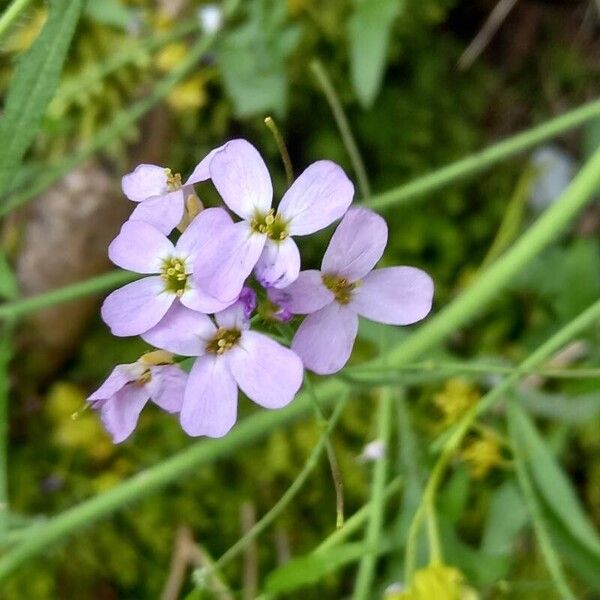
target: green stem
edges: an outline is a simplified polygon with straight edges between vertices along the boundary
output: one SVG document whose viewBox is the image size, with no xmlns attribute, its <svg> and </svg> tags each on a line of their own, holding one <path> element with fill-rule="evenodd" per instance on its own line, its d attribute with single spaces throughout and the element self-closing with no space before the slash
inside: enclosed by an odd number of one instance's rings
<svg viewBox="0 0 600 600">
<path fill-rule="evenodd" d="M 548 378 L 564 378 L 569 379 L 600 378 L 600 368 L 558 368 L 544 367 L 533 369 L 529 369 L 525 372 L 521 367 L 496 365 L 483 363 L 455 362 L 445 362 L 425 361 L 427 362 L 416 363 L 394 367 L 364 367 L 358 366 L 345 369 L 345 375 L 356 377 L 358 381 L 362 381 L 362 377 L 368 378 L 369 375 L 392 375 L 404 371 L 430 372 L 435 373 L 443 372 L 444 375 L 450 375 L 466 373 L 487 374 L 511 374 L 517 371 L 521 374 L 529 374 L 542 376 Z M 402 381 L 401 374 L 398 381 Z"/>
<path fill-rule="evenodd" d="M 476 316 L 509 285 L 515 275 L 530 261 L 554 241 L 559 233 L 565 230 L 569 223 L 594 196 L 600 184 L 600 148 L 598 148 L 588 160 L 569 186 L 559 198 L 501 258 L 494 263 L 483 273 L 454 301 L 439 313 L 426 321 L 416 334 L 394 348 L 387 358 L 389 364 L 406 364 L 429 349 L 441 343 L 464 325 L 472 323 Z"/>
<path fill-rule="evenodd" d="M 260 439 L 276 428 L 298 417 L 309 409 L 312 401 L 303 393 L 287 408 L 280 411 L 265 411 L 244 421 L 228 436 L 220 440 L 200 442 L 101 495 L 93 498 L 51 519 L 36 530 L 36 534 L 25 540 L 0 559 L 0 581 L 4 579 L 22 563 L 72 534 L 83 526 L 108 515 L 124 506 L 173 482 L 183 475 L 232 452 L 243 445 Z M 588 202 L 596 190 L 600 174 L 600 149 L 589 160 L 557 202 L 534 224 L 526 234 L 451 304 L 402 343 L 391 350 L 388 356 L 389 364 L 400 365 L 413 361 L 445 340 L 453 333 L 469 322 L 508 286 L 514 275 L 557 237 L 566 227 L 575 214 Z M 340 380 L 329 379 L 319 385 L 320 402 L 331 401 L 346 388 Z"/>
<path fill-rule="evenodd" d="M 125 271 L 112 271 L 96 277 L 34 296 L 20 299 L 0 304 L 0 320 L 13 319 L 48 307 L 57 304 L 109 290 L 139 278 L 138 274 Z"/>
<path fill-rule="evenodd" d="M 371 500 L 345 521 L 343 528 L 337 529 L 326 538 L 313 552 L 322 552 L 343 542 L 354 533 L 359 530 L 372 513 L 374 500 Z M 383 493 L 383 501 L 385 503 L 402 488 L 402 479 L 397 477 L 388 484 Z"/>
<path fill-rule="evenodd" d="M 0 339 L 0 541 L 4 543 L 7 535 L 9 523 L 9 502 L 7 484 L 8 448 L 8 422 L 9 392 L 10 380 L 8 368 L 12 355 L 12 335 L 13 323 L 10 322 L 3 327 L 2 336 Z"/>
<path fill-rule="evenodd" d="M 36 526 L 33 532 L 0 559 L 0 581 L 6 580 L 9 575 L 25 561 L 44 552 L 48 548 L 53 546 L 84 527 L 176 481 L 189 473 L 196 472 L 200 466 L 211 463 L 259 440 L 287 423 L 293 422 L 311 410 L 313 404 L 306 394 L 301 394 L 287 408 L 275 411 L 262 411 L 243 421 L 226 437 L 212 440 L 201 440 L 175 455 L 149 468 L 107 492 L 89 499 Z M 348 389 L 339 381 L 331 379 L 320 385 L 320 398 L 323 403 L 331 403 Z"/>
<path fill-rule="evenodd" d="M 364 203 L 373 209 L 382 210 L 398 204 L 402 204 L 441 188 L 451 183 L 476 174 L 509 157 L 513 156 L 554 137 L 568 130 L 579 126 L 600 116 L 600 100 L 596 100 L 503 141 L 493 145 L 477 153 L 450 164 L 445 167 L 386 192 L 371 197 Z"/>
<path fill-rule="evenodd" d="M 346 402 L 345 398 L 338 402 L 323 434 L 306 461 L 304 466 L 291 485 L 271 509 L 241 538 L 222 555 L 214 564 L 212 569 L 198 571 L 199 575 L 203 578 L 212 575 L 213 570 L 221 569 L 244 550 L 248 544 L 257 537 L 277 519 L 301 489 L 316 466 L 325 448 L 330 435 L 338 421 L 345 406 Z"/>
<path fill-rule="evenodd" d="M 329 77 L 321 62 L 317 60 L 312 60 L 310 67 L 322 90 L 328 102 L 336 123 L 344 145 L 348 154 L 357 178 L 362 198 L 365 199 L 371 196 L 370 184 L 366 170 L 348 121 L 341 103 Z"/>
<path fill-rule="evenodd" d="M 526 359 L 522 363 L 517 371 L 505 379 L 498 385 L 484 396 L 476 405 L 467 412 L 449 436 L 433 469 L 423 494 L 422 500 L 410 526 L 407 538 L 406 561 L 406 581 L 409 582 L 413 573 L 417 537 L 420 525 L 428 506 L 433 504 L 436 495 L 447 467 L 468 432 L 479 415 L 488 410 L 510 390 L 528 370 L 542 363 L 557 352 L 578 335 L 600 319 L 600 300 L 586 310 L 551 337 Z"/>
<path fill-rule="evenodd" d="M 371 486 L 371 497 L 368 526 L 365 537 L 365 546 L 369 549 L 360 561 L 353 597 L 354 600 L 367 600 L 370 596 L 377 558 L 374 552 L 379 546 L 382 531 L 385 501 L 385 483 L 388 471 L 391 426 L 392 400 L 392 394 L 390 388 L 383 388 L 381 392 L 378 420 L 378 438 L 384 444 L 385 452 L 379 460 L 375 461 Z"/>
<path fill-rule="evenodd" d="M 271 116 L 269 116 L 264 119 L 265 124 L 271 132 L 274 138 L 284 165 L 288 188 L 293 182 L 294 178 L 292 165 L 289 153 L 283 137 L 277 125 Z"/>
<path fill-rule="evenodd" d="M 549 533 L 546 527 L 541 507 L 526 469 L 523 456 L 524 450 L 520 445 L 517 434 L 514 430 L 511 419 L 509 417 L 509 429 L 512 445 L 515 471 L 524 499 L 532 518 L 533 525 L 540 548 L 550 575 L 562 599 L 567 600 L 575 600 L 576 597 L 569 588 L 560 560 L 553 548 Z M 509 400 L 509 411 L 511 404 L 516 401 Z"/>
<path fill-rule="evenodd" d="M 13 0 L 9 7 L 4 11 L 0 17 L 0 39 L 1 39 L 14 22 L 33 0 Z"/>
</svg>

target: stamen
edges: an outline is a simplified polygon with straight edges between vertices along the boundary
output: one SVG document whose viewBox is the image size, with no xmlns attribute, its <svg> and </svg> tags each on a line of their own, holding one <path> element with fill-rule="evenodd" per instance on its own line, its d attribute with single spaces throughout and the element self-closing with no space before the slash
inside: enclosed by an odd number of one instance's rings
<svg viewBox="0 0 600 600">
<path fill-rule="evenodd" d="M 258 233 L 266 234 L 271 240 L 277 241 L 281 241 L 287 238 L 289 234 L 288 231 L 287 224 L 279 215 L 274 213 L 274 209 L 270 209 L 268 213 L 264 214 L 256 213 L 250 222 L 252 230 Z"/>
<path fill-rule="evenodd" d="M 163 261 L 163 265 L 161 271 L 161 277 L 164 282 L 165 290 L 174 293 L 179 297 L 181 297 L 187 287 L 187 281 L 188 275 L 186 272 L 185 263 L 183 259 L 172 257 Z"/>
<path fill-rule="evenodd" d="M 175 191 L 182 187 L 182 179 L 180 174 L 178 173 L 173 174 L 170 168 L 165 168 L 165 172 L 167 179 L 167 186 L 169 191 Z"/>
<path fill-rule="evenodd" d="M 206 352 L 221 355 L 228 350 L 229 350 L 237 343 L 241 335 L 240 331 L 235 329 L 227 329 L 219 328 L 212 340 L 209 341 L 206 347 Z"/>
<path fill-rule="evenodd" d="M 334 294 L 336 301 L 343 305 L 345 305 L 349 303 L 352 297 L 354 290 L 359 287 L 361 283 L 360 280 L 355 282 L 350 282 L 345 278 L 333 275 L 324 274 L 322 276 L 322 280 L 325 286 Z"/>
</svg>

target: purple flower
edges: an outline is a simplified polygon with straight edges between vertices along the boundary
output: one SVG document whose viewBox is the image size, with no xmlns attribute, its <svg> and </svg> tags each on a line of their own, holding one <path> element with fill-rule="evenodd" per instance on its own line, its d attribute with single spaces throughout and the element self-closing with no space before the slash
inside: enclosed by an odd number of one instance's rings
<svg viewBox="0 0 600 600">
<path fill-rule="evenodd" d="M 271 409 L 281 408 L 291 402 L 301 385 L 303 374 L 302 362 L 294 352 L 261 333 L 250 331 L 243 301 L 239 301 L 215 316 L 217 327 L 208 316 L 174 304 L 164 319 L 155 327 L 141 336 L 147 341 L 158 347 L 182 355 L 198 357 L 191 370 L 185 392 L 180 418 L 184 431 L 193 436 L 222 437 L 231 429 L 237 419 L 237 407 L 238 387 L 252 400 L 261 406 Z"/>
<path fill-rule="evenodd" d="M 333 162 L 324 160 L 313 163 L 296 180 L 285 194 L 275 212 L 272 206 L 273 188 L 266 166 L 257 150 L 248 141 L 237 139 L 226 144 L 208 161 L 210 177 L 227 206 L 243 220 L 215 234 L 206 248 L 207 259 L 197 266 L 194 277 L 205 291 L 224 301 L 230 301 L 238 296 L 245 280 L 254 268 L 258 279 L 264 287 L 285 287 L 297 278 L 300 268 L 299 251 L 291 236 L 307 235 L 326 227 L 345 213 L 353 198 L 354 188 L 342 169 Z"/>
<path fill-rule="evenodd" d="M 323 258 L 321 271 L 313 270 L 302 271 L 296 281 L 285 289 L 274 291 L 274 301 L 294 314 L 308 314 L 293 338 L 292 348 L 301 358 L 306 368 L 320 374 L 330 374 L 340 370 L 348 360 L 357 334 L 358 315 L 386 324 L 407 325 L 423 319 L 431 310 L 434 286 L 430 277 L 422 270 L 411 267 L 394 267 L 372 270 L 384 252 L 387 241 L 387 225 L 381 217 L 369 209 L 353 208 L 347 212 L 334 234 Z"/>
<path fill-rule="evenodd" d="M 224 147 L 222 146 L 213 150 L 198 164 L 189 178 L 183 184 L 180 173 L 173 174 L 171 169 L 151 164 L 140 164 L 134 171 L 122 177 L 122 192 L 131 200 L 138 203 L 130 217 L 129 221 L 141 221 L 152 225 L 164 234 L 168 234 L 180 223 L 184 214 L 185 200 L 193 191 L 193 184 L 206 180 L 210 177 L 208 167 L 213 155 Z"/>
<path fill-rule="evenodd" d="M 129 437 L 136 427 L 140 413 L 149 399 L 165 411 L 175 413 L 181 411 L 187 376 L 180 368 L 174 365 L 155 365 L 146 363 L 143 357 L 134 363 L 116 366 L 104 383 L 87 400 L 93 408 L 100 411 L 103 424 L 112 437 L 114 443 L 120 443 Z"/>
<path fill-rule="evenodd" d="M 206 294 L 196 286 L 190 276 L 193 271 L 197 256 L 202 253 L 202 248 L 214 233 L 230 225 L 232 221 L 226 211 L 220 208 L 203 210 L 192 222 L 174 245 L 164 234 L 150 224 L 139 221 L 127 221 L 109 248 L 109 257 L 117 265 L 127 270 L 150 275 L 133 282 L 111 293 L 102 304 L 102 317 L 109 326 L 113 334 L 119 336 L 128 336 L 141 334 L 156 325 L 163 317 L 171 305 L 177 300 L 192 309 L 208 313 L 222 310 L 231 303 L 224 303 Z"/>
</svg>

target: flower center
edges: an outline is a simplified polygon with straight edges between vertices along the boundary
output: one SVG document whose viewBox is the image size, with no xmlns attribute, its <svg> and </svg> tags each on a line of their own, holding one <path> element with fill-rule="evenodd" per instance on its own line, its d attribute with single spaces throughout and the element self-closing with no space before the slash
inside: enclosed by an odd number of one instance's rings
<svg viewBox="0 0 600 600">
<path fill-rule="evenodd" d="M 267 214 L 256 213 L 250 223 L 252 230 L 258 233 L 266 234 L 268 238 L 274 241 L 281 241 L 288 237 L 287 223 L 277 214 L 274 214 L 274 209 L 270 209 Z"/>
<path fill-rule="evenodd" d="M 346 279 L 338 276 L 325 274 L 326 275 L 322 275 L 322 280 L 325 286 L 334 294 L 336 301 L 343 305 L 348 304 L 351 300 L 353 291 L 360 286 L 360 281 L 350 282 Z"/>
<path fill-rule="evenodd" d="M 161 278 L 164 280 L 165 290 L 174 293 L 178 296 L 182 296 L 187 286 L 187 278 L 188 276 L 185 269 L 185 265 L 183 260 L 179 258 L 170 258 L 164 260 L 161 270 Z"/>
<path fill-rule="evenodd" d="M 206 347 L 206 352 L 221 355 L 228 350 L 229 350 L 237 343 L 241 335 L 240 331 L 236 329 L 225 329 L 219 328 L 212 340 L 209 341 Z"/>
<path fill-rule="evenodd" d="M 167 180 L 167 187 L 170 192 L 175 191 L 182 186 L 182 179 L 180 174 L 178 173 L 173 174 L 170 168 L 165 168 L 165 172 Z"/>
</svg>

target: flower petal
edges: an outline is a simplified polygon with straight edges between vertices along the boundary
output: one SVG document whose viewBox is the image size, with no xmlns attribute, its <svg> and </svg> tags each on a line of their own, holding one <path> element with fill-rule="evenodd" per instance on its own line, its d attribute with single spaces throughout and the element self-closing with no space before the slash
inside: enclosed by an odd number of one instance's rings
<svg viewBox="0 0 600 600">
<path fill-rule="evenodd" d="M 184 397 L 184 401 L 180 416 L 181 426 L 188 435 L 195 436 L 205 435 L 211 437 L 222 437 L 234 426 L 237 416 L 237 385 L 221 357 L 210 354 L 197 359 L 189 375 Z"/>
<path fill-rule="evenodd" d="M 271 409 L 281 408 L 291 402 L 302 384 L 303 372 L 302 360 L 292 351 L 267 336 L 256 332 L 244 331 L 237 346 L 223 356 L 235 380 L 244 393 L 252 400 L 263 407 Z"/>
<path fill-rule="evenodd" d="M 198 356 L 204 354 L 207 342 L 211 339 L 216 331 L 216 328 L 208 316 L 185 307 L 178 302 L 173 302 L 173 304 L 157 325 L 142 334 L 141 338 L 155 347 L 184 356 Z"/>
<path fill-rule="evenodd" d="M 141 411 L 147 402 L 149 395 L 148 389 L 144 386 L 139 386 L 131 384 L 121 390 L 113 397 L 102 405 L 100 409 L 103 425 L 110 434 L 115 444 L 120 443 L 129 437 L 136 427 Z"/>
<path fill-rule="evenodd" d="M 186 181 L 184 185 L 190 185 L 202 182 L 210 179 L 210 172 L 209 167 L 213 157 L 224 148 L 226 144 L 225 144 L 210 151 L 197 165 L 191 175 Z"/>
<path fill-rule="evenodd" d="M 113 292 L 105 300 L 101 309 L 102 318 L 110 328 L 114 336 L 127 336 L 140 335 L 156 325 L 165 314 L 175 299 L 176 295 L 165 292 L 162 280 L 159 276 L 151 276 L 132 282 Z"/>
<path fill-rule="evenodd" d="M 317 231 L 329 225 L 335 220 L 342 217 L 350 205 L 354 195 L 354 187 L 340 166 L 328 160 L 322 160 L 312 164 L 297 178 L 282 199 L 278 208 L 278 212 L 289 224 L 289 234 L 294 235 L 306 235 Z"/>
<path fill-rule="evenodd" d="M 139 221 L 128 221 L 122 227 L 120 232 L 109 246 L 108 253 L 110 260 L 116 265 L 128 270 L 140 273 L 156 273 L 160 272 L 163 259 L 174 254 L 174 246 L 166 236 L 150 224 Z"/>
<path fill-rule="evenodd" d="M 241 139 L 237 139 L 229 142 L 211 159 L 209 168 L 212 181 L 227 206 L 243 219 L 250 219 L 257 211 L 263 214 L 269 211 L 272 201 L 273 192 L 271 180 L 266 165 L 257 150 L 248 141 Z"/>
<path fill-rule="evenodd" d="M 317 270 L 300 271 L 298 278 L 290 285 L 284 289 L 274 290 L 269 290 L 269 299 L 281 307 L 294 314 L 307 314 L 312 313 L 322 308 L 334 300 L 335 296 L 323 283 L 321 272 Z"/>
<path fill-rule="evenodd" d="M 259 282 L 263 287 L 267 288 L 271 287 L 282 288 L 286 287 L 296 280 L 300 271 L 300 256 L 298 248 L 296 244 L 291 237 L 287 237 L 285 240 L 276 242 L 269 239 L 266 240 L 265 245 L 258 261 L 255 267 L 255 274 Z"/>
<path fill-rule="evenodd" d="M 184 193 L 182 188 L 173 192 L 147 200 L 140 202 L 129 217 L 129 221 L 139 221 L 147 223 L 153 226 L 166 235 L 170 234 L 175 227 L 179 224 L 183 217 L 184 211 Z"/>
<path fill-rule="evenodd" d="M 147 383 L 147 388 L 149 392 L 150 398 L 154 403 L 164 410 L 171 413 L 180 412 L 183 403 L 184 393 L 188 376 L 182 369 L 174 365 L 160 365 L 162 366 L 151 367 L 151 380 Z"/>
<path fill-rule="evenodd" d="M 194 279 L 197 287 L 208 294 L 224 302 L 232 302 L 238 298 L 245 281 L 251 272 L 259 258 L 265 243 L 266 236 L 252 232 L 247 222 L 243 221 L 217 231 L 203 247 L 202 252 L 194 264 Z"/>
<path fill-rule="evenodd" d="M 363 279 L 360 286 L 356 289 L 350 304 L 352 308 L 362 316 L 377 322 L 396 325 L 409 325 L 422 319 L 431 311 L 434 289 L 434 285 L 430 276 L 422 270 L 412 267 L 392 267 L 373 270 Z"/>
<path fill-rule="evenodd" d="M 137 375 L 136 369 L 137 363 L 117 365 L 100 387 L 87 398 L 88 402 L 96 402 L 109 399 L 124 387 L 128 383 L 136 379 Z"/>
<path fill-rule="evenodd" d="M 212 314 L 224 310 L 232 304 L 235 300 L 223 301 L 218 299 L 199 288 L 193 278 L 188 278 L 186 288 L 180 299 L 181 304 L 192 310 L 207 314 Z"/>
<path fill-rule="evenodd" d="M 387 243 L 388 228 L 384 219 L 371 210 L 364 208 L 351 208 L 346 214 L 334 233 L 322 261 L 322 273 L 340 276 L 353 282 L 365 276 L 375 265 L 382 255 Z"/>
<path fill-rule="evenodd" d="M 320 310 L 307 316 L 295 334 L 291 347 L 301 358 L 306 368 L 319 374 L 331 374 L 340 370 L 349 359 L 357 333 L 358 323 L 358 318 L 356 314 L 351 308 L 333 302 Z"/>
<path fill-rule="evenodd" d="M 208 208 L 203 210 L 196 216 L 185 230 L 177 242 L 176 249 L 178 256 L 182 256 L 190 259 L 191 266 L 196 258 L 202 250 L 203 245 L 207 243 L 216 232 L 232 225 L 232 220 L 226 210 L 221 208 Z"/>
<path fill-rule="evenodd" d="M 126 175 L 122 179 L 122 191 L 132 201 L 139 202 L 168 193 L 167 173 L 165 168 L 156 165 L 146 164 L 140 164 L 134 171 Z"/>
</svg>

